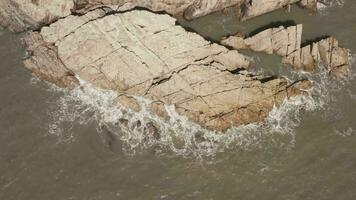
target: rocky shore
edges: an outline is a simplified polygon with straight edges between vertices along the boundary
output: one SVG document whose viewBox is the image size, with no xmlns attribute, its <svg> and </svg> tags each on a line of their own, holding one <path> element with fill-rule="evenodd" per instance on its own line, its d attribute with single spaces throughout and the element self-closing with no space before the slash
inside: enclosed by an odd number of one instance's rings
<svg viewBox="0 0 356 200">
<path fill-rule="evenodd" d="M 270 0 L 266 2 L 265 0 L 2 0 L 0 3 L 0 25 L 16 32 L 21 32 L 30 29 L 38 29 L 45 25 L 48 25 L 57 20 L 72 15 L 82 15 L 97 8 L 105 8 L 112 11 L 120 12 L 135 9 L 147 9 L 156 12 L 162 12 L 167 13 L 173 16 L 183 16 L 187 19 L 190 20 L 207 15 L 213 12 L 219 11 L 230 8 L 234 9 L 238 17 L 242 20 L 246 20 L 254 17 L 259 16 L 277 9 L 286 8 L 292 4 L 297 3 L 301 6 L 315 11 L 318 5 L 323 5 L 322 1 L 316 0 Z"/>
<path fill-rule="evenodd" d="M 268 29 L 250 37 L 245 38 L 241 32 L 233 36 L 228 37 L 221 39 L 221 44 L 232 47 L 234 49 L 249 49 L 258 52 L 264 52 L 268 54 L 276 54 L 282 57 L 282 62 L 291 65 L 296 69 L 300 69 L 311 72 L 315 71 L 318 63 L 322 63 L 330 73 L 333 78 L 344 78 L 348 76 L 349 72 L 348 50 L 339 46 L 337 39 L 333 37 L 326 37 L 323 39 L 318 39 L 310 44 L 302 45 L 302 24 L 287 27 L 281 26 Z"/>
<path fill-rule="evenodd" d="M 0 24 L 14 31 L 28 31 L 23 40 L 27 48 L 28 56 L 24 62 L 26 67 L 36 76 L 59 86 L 73 88 L 79 85 L 78 77 L 99 88 L 115 91 L 118 95 L 116 103 L 137 112 L 143 109 L 147 110 L 167 121 L 170 117 L 165 108 L 173 104 L 177 113 L 208 129 L 224 132 L 231 127 L 263 121 L 274 107 L 281 105 L 284 100 L 300 95 L 306 95 L 311 83 L 307 80 L 300 80 L 290 83 L 286 78 L 256 75 L 249 71 L 250 61 L 237 49 L 249 49 L 277 54 L 283 57 L 283 61 L 297 68 L 312 71 L 317 62 L 323 62 L 333 77 L 341 78 L 348 75 L 347 50 L 338 46 L 337 40 L 331 37 L 306 46 L 301 46 L 302 25 L 272 28 L 250 37 L 245 38 L 239 34 L 222 40 L 220 44 L 213 43 L 194 33 L 186 30 L 177 24 L 174 16 L 182 15 L 189 20 L 217 11 L 233 7 L 241 20 L 246 20 L 289 5 L 293 3 L 298 3 L 310 9 L 315 9 L 318 1 L 278 0 L 269 1 L 255 0 L 246 1 L 242 0 L 198 0 L 194 1 L 182 0 L 74 0 L 5 0 L 0 2 Z M 137 103 L 137 98 L 144 98 L 150 102 L 146 109 Z"/>
</svg>

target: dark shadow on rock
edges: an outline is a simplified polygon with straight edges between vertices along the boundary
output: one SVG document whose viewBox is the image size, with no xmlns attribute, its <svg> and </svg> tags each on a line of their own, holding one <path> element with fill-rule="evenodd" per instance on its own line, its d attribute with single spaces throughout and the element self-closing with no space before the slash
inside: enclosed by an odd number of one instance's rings
<svg viewBox="0 0 356 200">
<path fill-rule="evenodd" d="M 256 29 L 255 30 L 250 32 L 250 33 L 246 35 L 246 37 L 250 37 L 255 35 L 265 30 L 272 28 L 277 28 L 281 26 L 287 27 L 291 26 L 295 26 L 298 24 L 293 20 L 287 20 L 285 21 L 280 21 L 272 22 L 266 25 Z"/>
<path fill-rule="evenodd" d="M 311 45 L 314 43 L 316 43 L 322 40 L 326 39 L 330 37 L 330 35 L 324 35 L 319 37 L 318 37 L 314 39 L 307 40 L 303 42 L 302 41 L 301 47 L 303 47 Z"/>
</svg>

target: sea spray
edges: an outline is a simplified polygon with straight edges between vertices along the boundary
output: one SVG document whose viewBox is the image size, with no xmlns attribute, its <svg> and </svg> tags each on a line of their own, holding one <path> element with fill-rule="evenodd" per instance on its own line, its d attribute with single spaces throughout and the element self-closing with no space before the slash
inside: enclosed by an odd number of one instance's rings
<svg viewBox="0 0 356 200">
<path fill-rule="evenodd" d="M 317 3 L 317 10 L 321 13 L 327 14 L 329 9 L 334 8 L 342 8 L 344 6 L 345 2 L 344 0 L 322 0 Z"/>
<path fill-rule="evenodd" d="M 324 109 L 333 100 L 333 92 L 338 90 L 349 81 L 342 83 L 330 79 L 328 71 L 320 65 L 315 73 L 292 72 L 289 77 L 291 82 L 305 78 L 311 81 L 313 87 L 308 91 L 309 95 L 296 97 L 284 101 L 282 105 L 273 109 L 264 123 L 255 123 L 232 128 L 224 133 L 219 133 L 205 129 L 177 113 L 172 105 L 166 106 L 166 110 L 170 117 L 168 121 L 163 120 L 145 108 L 151 101 L 135 96 L 141 107 L 141 111 L 137 112 L 115 105 L 115 98 L 119 95 L 115 92 L 99 89 L 80 79 L 80 86 L 73 90 L 61 89 L 54 86 L 51 88 L 64 94 L 57 100 L 57 108 L 51 111 L 52 122 L 49 126 L 49 133 L 58 136 L 60 142 L 70 142 L 76 139 L 77 135 L 71 130 L 74 124 L 78 123 L 84 125 L 90 122 L 98 123 L 98 132 L 103 134 L 103 126 L 122 142 L 124 152 L 133 155 L 153 148 L 158 154 L 173 153 L 177 155 L 199 157 L 214 156 L 217 152 L 222 152 L 228 149 L 251 150 L 255 149 L 282 148 L 287 150 L 293 148 L 295 144 L 296 129 L 300 124 L 302 112 Z M 149 124 L 154 123 L 159 133 L 159 137 L 148 134 Z M 354 61 L 354 57 L 350 57 L 350 61 Z"/>
</svg>

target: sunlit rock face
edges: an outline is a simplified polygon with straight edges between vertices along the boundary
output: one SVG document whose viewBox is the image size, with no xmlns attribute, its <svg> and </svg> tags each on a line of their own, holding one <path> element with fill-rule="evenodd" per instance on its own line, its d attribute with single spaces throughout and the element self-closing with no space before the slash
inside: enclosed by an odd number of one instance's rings
<svg viewBox="0 0 356 200">
<path fill-rule="evenodd" d="M 316 9 L 317 5 L 317 0 L 268 0 L 269 1 L 261 0 L 2 0 L 0 3 L 0 25 L 8 28 L 16 32 L 20 32 L 30 29 L 37 29 L 44 25 L 47 25 L 61 18 L 63 18 L 72 14 L 81 15 L 97 8 L 105 8 L 114 11 L 125 11 L 133 9 L 146 9 L 155 12 L 163 12 L 175 16 L 183 16 L 188 20 L 190 20 L 207 15 L 213 12 L 220 11 L 228 8 L 232 8 L 236 11 L 236 15 L 242 20 L 246 20 L 289 5 L 298 2 L 303 7 L 311 9 Z"/>
<path fill-rule="evenodd" d="M 73 0 L 0 0 L 0 26 L 8 27 L 11 30 L 18 32 L 24 31 L 28 29 L 34 29 L 38 28 L 42 25 L 50 23 L 60 18 L 66 17 L 71 14 L 71 10 L 74 9 L 74 4 Z"/>
<path fill-rule="evenodd" d="M 136 10 L 121 13 L 105 15 L 105 10 L 98 9 L 81 16 L 69 16 L 54 23 L 40 31 L 29 33 L 24 40 L 28 47 L 30 56 L 25 62 L 26 67 L 33 71 L 35 75 L 61 86 L 72 86 L 76 84 L 75 75 L 99 88 L 116 91 L 120 95 L 116 102 L 137 111 L 140 109 L 133 97 L 139 97 L 150 100 L 149 110 L 155 113 L 163 119 L 167 118 L 165 106 L 174 105 L 177 112 L 181 115 L 211 130 L 224 131 L 230 127 L 262 121 L 274 107 L 279 105 L 287 98 L 302 94 L 311 86 L 308 81 L 303 80 L 293 83 L 289 83 L 283 78 L 256 76 L 247 71 L 249 64 L 248 59 L 235 50 L 230 50 L 220 45 L 209 42 L 197 34 L 189 32 L 176 24 L 176 20 L 168 15 Z"/>
<path fill-rule="evenodd" d="M 349 50 L 345 48 L 340 47 L 337 40 L 333 37 L 328 37 L 324 39 L 320 39 L 307 45 L 302 45 L 302 26 L 300 23 L 299 25 L 286 27 L 282 26 L 274 28 L 267 29 L 250 37 L 245 38 L 241 33 L 222 39 L 221 43 L 236 49 L 250 49 L 259 52 L 264 52 L 268 54 L 276 54 L 282 57 L 282 62 L 291 65 L 296 69 L 300 69 L 311 72 L 315 70 L 318 64 L 320 63 L 328 69 L 332 78 L 344 78 L 348 76 L 349 72 Z"/>
</svg>

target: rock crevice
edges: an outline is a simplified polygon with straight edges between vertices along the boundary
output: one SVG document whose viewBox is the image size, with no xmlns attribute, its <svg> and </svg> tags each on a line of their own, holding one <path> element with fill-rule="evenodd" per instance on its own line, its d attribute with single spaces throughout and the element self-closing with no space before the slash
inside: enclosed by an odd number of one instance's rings
<svg viewBox="0 0 356 200">
<path fill-rule="evenodd" d="M 255 35 L 245 38 L 241 33 L 221 39 L 221 44 L 229 46 L 235 49 L 250 49 L 259 52 L 264 52 L 268 54 L 276 54 L 282 57 L 282 62 L 290 65 L 297 69 L 302 69 L 310 72 L 314 71 L 319 63 L 323 64 L 330 72 L 330 75 L 335 78 L 346 78 L 349 72 L 349 50 L 345 48 L 340 47 L 338 41 L 333 37 L 327 37 L 318 40 L 307 45 L 302 45 L 302 26 L 300 23 L 299 25 L 286 27 L 282 26 L 267 29 Z"/>
<path fill-rule="evenodd" d="M 122 11 L 128 11 L 134 9 L 143 8 L 155 12 L 163 12 L 175 16 L 184 16 L 186 20 L 190 20 L 207 15 L 213 12 L 221 11 L 230 8 L 234 9 L 241 20 L 245 20 L 262 15 L 268 12 L 285 7 L 298 2 L 303 7 L 316 10 L 319 0 L 254 0 L 35 0 L 2 0 L 0 3 L 0 26 L 8 27 L 11 30 L 18 32 L 37 29 L 61 19 L 74 14 L 84 14 L 96 9 L 101 8 L 117 12 Z"/>
<path fill-rule="evenodd" d="M 120 95 L 117 99 L 117 103 L 136 111 L 140 109 L 135 102 L 136 97 L 147 99 L 153 102 L 147 108 L 166 120 L 168 115 L 164 106 L 173 105 L 179 114 L 209 129 L 220 131 L 224 131 L 232 127 L 262 121 L 274 107 L 280 105 L 284 100 L 304 93 L 310 86 L 309 80 L 301 80 L 295 83 L 290 83 L 282 77 L 267 77 L 257 76 L 247 71 L 249 67 L 249 60 L 237 51 L 228 49 L 223 46 L 207 41 L 199 35 L 187 31 L 176 24 L 176 20 L 168 15 L 139 10 L 134 10 L 121 13 L 106 15 L 105 10 L 97 9 L 80 16 L 69 16 L 59 20 L 47 27 L 42 28 L 41 31 L 30 32 L 24 39 L 31 56 L 25 61 L 25 66 L 34 72 L 37 76 L 61 86 L 72 86 L 78 83 L 74 75 L 100 88 L 116 91 Z"/>
</svg>

